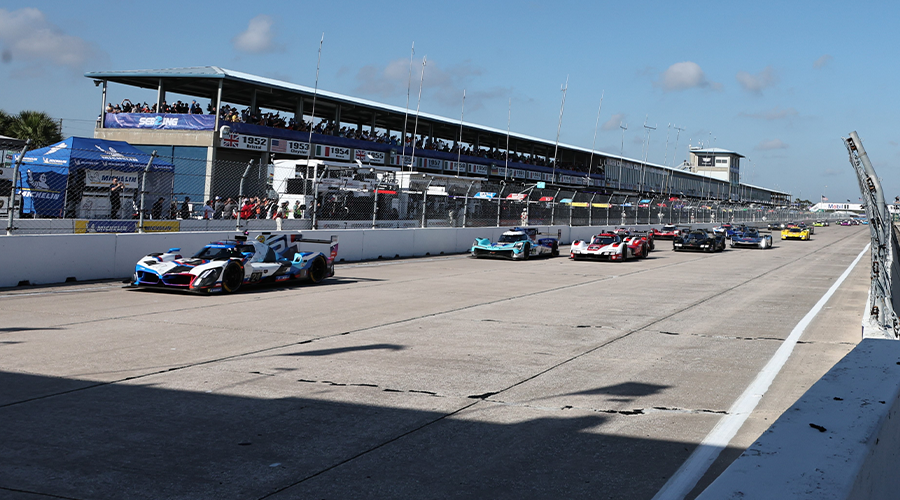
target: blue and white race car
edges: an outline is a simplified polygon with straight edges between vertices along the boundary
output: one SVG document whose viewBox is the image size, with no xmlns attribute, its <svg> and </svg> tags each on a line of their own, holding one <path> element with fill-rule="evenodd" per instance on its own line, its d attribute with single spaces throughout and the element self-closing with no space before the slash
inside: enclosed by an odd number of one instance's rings
<svg viewBox="0 0 900 500">
<path fill-rule="evenodd" d="M 275 234 L 263 233 L 250 242 L 246 233 L 231 240 L 217 241 L 208 244 L 191 257 L 185 258 L 179 253 L 181 248 L 172 248 L 164 253 L 152 253 L 142 258 L 137 262 L 131 285 L 137 287 L 151 287 L 184 290 L 201 293 L 234 293 L 244 285 L 268 283 L 290 283 L 300 281 L 318 283 L 334 275 L 334 262 L 338 249 L 337 236 L 332 236 L 330 240 L 304 239 L 301 234 Z M 300 251 L 300 243 L 329 245 L 329 253 Z"/>
<path fill-rule="evenodd" d="M 773 244 L 771 235 L 766 235 L 760 234 L 757 228 L 749 227 L 740 232 L 736 232 L 732 235 L 730 244 L 731 248 L 744 247 L 766 249 L 772 248 Z"/>
<path fill-rule="evenodd" d="M 525 260 L 532 257 L 546 256 L 550 257 L 559 255 L 559 239 L 550 237 L 546 238 L 538 238 L 537 228 L 526 228 L 516 227 L 503 233 L 497 242 L 493 242 L 488 238 L 476 238 L 470 251 L 470 255 L 475 258 L 486 257 L 497 257 L 510 258 L 514 260 Z"/>
</svg>

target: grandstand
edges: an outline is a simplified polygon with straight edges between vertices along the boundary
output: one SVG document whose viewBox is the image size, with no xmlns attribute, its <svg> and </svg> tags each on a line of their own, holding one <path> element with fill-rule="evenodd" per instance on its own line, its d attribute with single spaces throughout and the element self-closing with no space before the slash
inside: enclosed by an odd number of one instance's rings
<svg viewBox="0 0 900 500">
<path fill-rule="evenodd" d="M 254 160 L 266 165 L 278 160 L 316 159 L 351 164 L 356 160 L 416 172 L 485 178 L 497 182 L 544 183 L 549 187 L 580 190 L 600 194 L 622 194 L 643 197 L 679 197 L 718 202 L 749 203 L 770 206 L 788 205 L 789 193 L 717 178 L 712 176 L 561 143 L 554 159 L 556 142 L 425 113 L 414 114 L 407 109 L 208 65 L 204 67 L 92 72 L 84 74 L 102 88 L 101 118 L 95 131 L 96 138 L 126 141 L 148 151 L 156 148 L 163 157 L 196 159 L 205 171 L 180 172 L 176 161 L 176 185 L 189 183 L 186 179 L 203 179 L 202 185 L 180 190 L 201 193 L 205 199 L 226 189 L 216 181 L 236 174 L 223 166 Z M 155 103 L 119 109 L 106 101 L 108 83 L 157 91 Z M 209 104 L 175 107 L 166 104 L 166 95 L 188 96 Z M 408 137 L 413 133 L 413 119 L 418 120 L 416 137 L 403 141 L 404 123 Z"/>
</svg>

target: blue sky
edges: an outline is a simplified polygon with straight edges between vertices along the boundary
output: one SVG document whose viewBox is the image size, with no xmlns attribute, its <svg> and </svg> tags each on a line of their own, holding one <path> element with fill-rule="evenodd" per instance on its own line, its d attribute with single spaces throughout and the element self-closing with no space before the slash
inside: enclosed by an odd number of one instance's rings
<svg viewBox="0 0 900 500">
<path fill-rule="evenodd" d="M 785 190 L 815 201 L 822 193 L 832 201 L 858 200 L 858 187 L 840 138 L 857 129 L 891 199 L 900 193 L 900 175 L 894 167 L 900 157 L 900 140 L 894 132 L 898 108 L 897 21 L 900 7 L 896 2 L 697 2 L 523 2 L 501 1 L 412 2 L 292 1 L 225 2 L 31 1 L 6 0 L 0 12 L 0 108 L 10 113 L 32 108 L 62 119 L 67 135 L 90 135 L 100 106 L 100 93 L 83 72 L 212 65 L 313 86 L 319 37 L 325 35 L 319 84 L 322 89 L 405 106 L 411 43 L 415 42 L 415 72 L 427 55 L 421 110 L 458 119 L 463 89 L 467 90 L 465 121 L 504 129 L 511 98 L 511 130 L 551 140 L 555 139 L 563 82 L 569 81 L 560 141 L 591 148 L 600 98 L 604 94 L 596 150 L 618 153 L 623 146 L 619 122 L 625 122 L 624 153 L 639 158 L 647 135 L 642 123 L 658 126 L 650 135 L 648 160 L 657 163 L 686 158 L 688 144 L 702 142 L 743 153 L 742 181 Z M 110 99 L 154 100 L 152 92 L 110 85 Z M 683 127 L 675 152 L 675 130 L 668 125 Z M 417 84 L 413 83 L 411 108 L 415 109 Z"/>
</svg>

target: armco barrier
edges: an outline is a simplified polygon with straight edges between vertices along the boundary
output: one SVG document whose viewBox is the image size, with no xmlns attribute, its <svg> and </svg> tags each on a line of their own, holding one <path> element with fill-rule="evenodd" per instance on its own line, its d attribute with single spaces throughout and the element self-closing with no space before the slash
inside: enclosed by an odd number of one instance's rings
<svg viewBox="0 0 900 500">
<path fill-rule="evenodd" d="M 10 261 L 0 269 L 0 287 L 16 286 L 21 283 L 44 284 L 100 279 L 125 278 L 131 275 L 138 258 L 152 252 L 161 252 L 176 246 L 190 253 L 211 241 L 233 237 L 234 229 L 224 228 L 218 231 L 189 232 L 68 234 L 0 236 L 0 255 L 10 256 Z M 308 236 L 327 237 L 334 234 L 339 236 L 339 262 L 463 253 L 467 251 L 476 237 L 488 237 L 495 240 L 509 227 L 482 227 L 475 228 L 375 229 L 348 229 L 304 231 Z M 538 230 L 552 236 L 560 235 L 562 244 L 568 244 L 574 239 L 585 239 L 607 227 L 540 226 Z M 218 227 L 228 221 L 195 221 L 205 225 Z M 694 227 L 711 227 L 711 224 L 698 224 Z M 648 226 L 628 226 L 644 229 Z"/>
<path fill-rule="evenodd" d="M 900 342 L 886 339 L 865 339 L 813 386 L 697 498 L 703 500 L 742 499 L 806 499 L 813 500 L 878 499 L 900 498 L 900 477 L 894 469 L 900 455 Z"/>
</svg>

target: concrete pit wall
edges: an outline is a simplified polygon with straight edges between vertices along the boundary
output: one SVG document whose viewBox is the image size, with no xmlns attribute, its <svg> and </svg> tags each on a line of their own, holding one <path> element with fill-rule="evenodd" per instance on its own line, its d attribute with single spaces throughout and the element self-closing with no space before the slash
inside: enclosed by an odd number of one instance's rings
<svg viewBox="0 0 900 500">
<path fill-rule="evenodd" d="M 14 235 L 0 237 L 0 255 L 8 256 L 0 271 L 0 287 L 9 287 L 21 284 L 48 284 L 76 281 L 127 278 L 133 273 L 135 263 L 142 257 L 153 252 L 162 252 L 174 247 L 182 248 L 185 253 L 192 253 L 211 241 L 233 238 L 235 231 L 223 227 L 216 231 L 155 233 Z M 378 229 L 347 229 L 302 231 L 307 237 L 327 239 L 332 235 L 339 235 L 338 262 L 353 262 L 358 261 L 467 253 L 476 237 L 488 237 L 496 240 L 508 227 L 479 227 L 471 228 Z M 609 227 L 540 226 L 539 230 L 554 237 L 559 233 L 562 244 L 568 244 L 575 239 L 585 239 Z M 629 226 L 644 230 L 650 226 Z M 693 227 L 712 227 L 711 223 Z M 251 235 L 255 235 L 255 228 L 251 227 Z M 207 221 L 215 224 L 223 221 Z"/>
<path fill-rule="evenodd" d="M 900 455 L 900 342 L 886 339 L 865 339 L 812 387 L 699 496 L 697 500 L 756 499 L 860 500 L 900 498 L 900 477 L 894 469 Z"/>
</svg>

